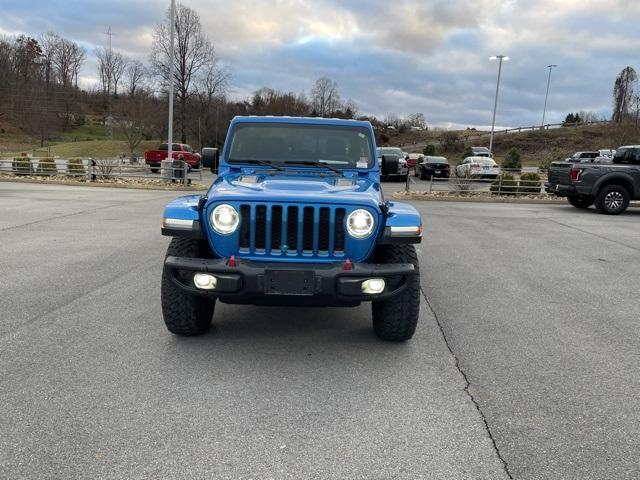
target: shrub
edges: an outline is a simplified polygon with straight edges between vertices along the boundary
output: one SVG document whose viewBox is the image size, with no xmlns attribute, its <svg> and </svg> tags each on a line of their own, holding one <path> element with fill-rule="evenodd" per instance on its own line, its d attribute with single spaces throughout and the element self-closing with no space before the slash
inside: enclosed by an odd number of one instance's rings
<svg viewBox="0 0 640 480">
<path fill-rule="evenodd" d="M 473 150 L 472 150 L 471 146 L 467 146 L 464 150 L 460 162 L 466 158 L 469 157 L 474 156 Z"/>
<path fill-rule="evenodd" d="M 53 158 L 46 157 L 40 159 L 38 163 L 38 168 L 37 166 L 36 174 L 41 175 L 55 175 L 57 172 L 55 161 Z"/>
<path fill-rule="evenodd" d="M 520 176 L 519 186 L 518 189 L 518 193 L 524 195 L 528 194 L 532 194 L 536 195 L 540 193 L 541 187 L 542 182 L 540 176 L 536 173 L 525 173 Z"/>
<path fill-rule="evenodd" d="M 85 174 L 85 169 L 83 163 L 81 159 L 70 159 L 67 163 L 67 171 L 68 175 L 76 176 Z"/>
<path fill-rule="evenodd" d="M 13 170 L 16 174 L 21 175 L 28 175 L 32 173 L 32 165 L 28 157 L 14 157 L 12 164 Z"/>
<path fill-rule="evenodd" d="M 518 188 L 518 184 L 513 175 L 509 173 L 504 173 L 497 178 L 492 183 L 490 187 L 491 193 L 501 195 L 516 195 Z"/>
<path fill-rule="evenodd" d="M 547 171 L 552 162 L 557 161 L 562 161 L 565 157 L 560 149 L 556 148 L 553 148 L 541 162 L 539 166 L 540 170 Z"/>
<path fill-rule="evenodd" d="M 94 173 L 98 175 L 102 179 L 106 179 L 110 177 L 115 168 L 119 163 L 119 159 L 95 159 Z"/>
<path fill-rule="evenodd" d="M 427 144 L 423 150 L 423 154 L 426 156 L 431 156 L 435 155 L 436 150 L 434 145 L 430 144 Z"/>
<path fill-rule="evenodd" d="M 522 168 L 522 164 L 520 154 L 516 148 L 510 149 L 502 163 L 501 167 L 504 169 L 519 172 Z"/>
<path fill-rule="evenodd" d="M 473 174 L 467 169 L 461 177 L 458 174 L 456 170 L 456 175 L 450 178 L 450 185 L 453 191 L 462 192 L 468 192 L 474 189 L 474 182 L 478 176 Z"/>
</svg>

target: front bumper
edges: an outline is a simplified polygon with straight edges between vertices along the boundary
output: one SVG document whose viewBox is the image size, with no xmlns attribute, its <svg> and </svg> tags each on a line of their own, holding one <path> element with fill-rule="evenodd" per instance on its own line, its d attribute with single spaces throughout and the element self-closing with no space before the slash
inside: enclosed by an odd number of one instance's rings
<svg viewBox="0 0 640 480">
<path fill-rule="evenodd" d="M 273 263 L 236 260 L 236 266 L 229 266 L 228 259 L 210 259 L 167 256 L 164 264 L 171 281 L 180 288 L 192 294 L 214 297 L 228 303 L 258 304 L 317 305 L 356 305 L 363 301 L 382 300 L 395 296 L 405 289 L 415 273 L 414 265 L 410 264 L 379 264 L 353 263 L 351 270 L 346 270 L 343 263 L 322 264 L 282 263 Z M 216 276 L 217 284 L 215 290 L 202 290 L 195 287 L 192 275 L 196 273 L 208 273 Z M 370 278 L 384 278 L 386 283 L 385 290 L 379 294 L 366 294 L 362 292 L 362 282 Z M 291 280 L 305 283 L 298 288 L 294 287 L 295 292 L 291 292 Z"/>
</svg>

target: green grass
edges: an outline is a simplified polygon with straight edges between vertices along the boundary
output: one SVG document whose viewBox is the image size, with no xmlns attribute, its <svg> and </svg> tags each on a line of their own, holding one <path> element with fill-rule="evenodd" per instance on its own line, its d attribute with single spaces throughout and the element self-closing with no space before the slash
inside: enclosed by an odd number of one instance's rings
<svg viewBox="0 0 640 480">
<path fill-rule="evenodd" d="M 35 156 L 48 155 L 69 158 L 79 157 L 86 158 L 90 157 L 95 158 L 116 157 L 122 154 L 128 154 L 129 150 L 127 143 L 119 140 L 91 140 L 87 141 L 68 142 L 55 144 L 48 147 L 35 149 Z M 150 141 L 143 141 L 135 150 L 141 153 L 148 149 L 157 148 L 160 142 L 156 140 Z M 15 155 L 19 155 L 22 151 L 33 152 L 32 148 L 18 149 L 12 152 L 1 150 L 0 155 L 4 157 L 11 157 Z"/>
<path fill-rule="evenodd" d="M 71 137 L 78 140 L 107 140 L 106 128 L 102 125 L 94 124 L 85 124 L 71 131 L 64 133 L 63 136 L 67 137 Z"/>
</svg>

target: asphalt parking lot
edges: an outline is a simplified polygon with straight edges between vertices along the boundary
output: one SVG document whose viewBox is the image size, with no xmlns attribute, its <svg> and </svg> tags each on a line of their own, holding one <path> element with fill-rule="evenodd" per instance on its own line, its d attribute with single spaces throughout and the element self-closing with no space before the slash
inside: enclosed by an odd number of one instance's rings
<svg viewBox="0 0 640 480">
<path fill-rule="evenodd" d="M 614 218 L 565 206 L 418 202 L 425 226 L 425 239 L 419 249 L 423 293 L 420 323 L 414 340 L 401 345 L 378 342 L 371 332 L 368 305 L 352 309 L 291 309 L 217 305 L 213 330 L 202 338 L 176 338 L 165 331 L 160 312 L 159 285 L 162 260 L 168 240 L 158 233 L 163 204 L 177 194 L 168 192 L 0 183 L 0 406 L 0 478 L 205 478 L 228 479 L 332 478 L 341 479 L 630 479 L 640 477 L 640 304 L 637 299 L 640 276 L 640 208 Z"/>
</svg>

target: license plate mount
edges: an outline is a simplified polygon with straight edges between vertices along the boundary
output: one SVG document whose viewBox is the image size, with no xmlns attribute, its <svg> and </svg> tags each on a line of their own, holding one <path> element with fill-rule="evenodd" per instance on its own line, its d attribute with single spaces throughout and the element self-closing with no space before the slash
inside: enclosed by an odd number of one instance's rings
<svg viewBox="0 0 640 480">
<path fill-rule="evenodd" d="M 314 272 L 303 270 L 276 270 L 266 269 L 264 273 L 264 291 L 266 295 L 282 295 L 305 296 L 310 296 L 314 294 Z"/>
</svg>

